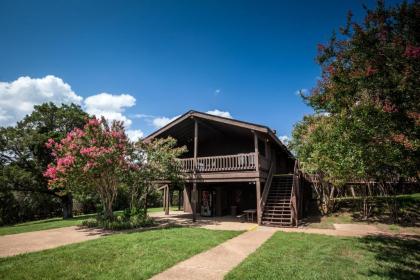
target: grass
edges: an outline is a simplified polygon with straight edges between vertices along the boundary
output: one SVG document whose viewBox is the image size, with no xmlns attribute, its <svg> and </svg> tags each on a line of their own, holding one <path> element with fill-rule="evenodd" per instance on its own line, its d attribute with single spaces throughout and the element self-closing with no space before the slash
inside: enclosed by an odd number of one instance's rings
<svg viewBox="0 0 420 280">
<path fill-rule="evenodd" d="M 154 208 L 148 208 L 148 213 L 160 212 L 164 211 L 163 208 L 164 207 L 156 207 Z M 178 208 L 179 207 L 177 207 L 173 206 L 175 207 L 170 207 L 170 212 L 175 211 L 179 211 Z"/>
<path fill-rule="evenodd" d="M 221 243 L 240 234 L 240 232 L 228 231 L 213 231 L 196 228 L 171 228 L 132 233 L 117 234 L 95 240 L 80 243 L 49 250 L 0 259 L 0 279 L 124 279 L 147 279 L 181 261 Z"/>
<path fill-rule="evenodd" d="M 3 235 L 14 234 L 28 232 L 58 228 L 70 226 L 80 225 L 83 220 L 90 218 L 95 216 L 97 214 L 89 214 L 85 215 L 75 216 L 74 218 L 70 219 L 63 220 L 63 218 L 55 218 L 33 221 L 27 222 L 14 225 L 10 226 L 6 226 L 0 227 L 0 236 Z"/>
<path fill-rule="evenodd" d="M 361 204 L 360 198 L 341 198 L 337 200 L 340 207 L 340 210 L 327 216 L 316 216 L 305 219 L 306 226 L 313 228 L 333 229 L 334 228 L 333 224 L 372 224 L 384 231 L 391 233 L 403 233 L 420 234 L 420 229 L 419 224 L 420 220 L 420 193 L 414 193 L 416 194 L 402 195 L 395 196 L 398 206 L 400 219 L 399 223 L 394 223 L 390 218 L 389 212 L 384 202 L 386 198 L 382 197 L 374 197 L 372 198 L 374 205 L 371 217 L 367 220 L 362 220 L 360 216 L 360 211 L 356 206 Z"/>
<path fill-rule="evenodd" d="M 36 231 L 43 230 L 72 226 L 76 226 L 81 225 L 82 221 L 96 216 L 96 214 L 87 214 L 85 215 L 75 216 L 74 218 L 70 219 L 63 220 L 63 219 L 59 217 L 55 218 L 33 221 L 17 224 L 10 226 L 6 226 L 0 227 L 0 236 L 5 235 Z M 161 207 L 155 208 L 149 208 L 148 211 L 150 213 L 163 211 Z M 179 208 L 173 207 L 169 210 L 175 211 Z M 118 211 L 114 212 L 118 215 L 123 212 L 122 211 Z"/>
<path fill-rule="evenodd" d="M 226 276 L 226 280 L 243 279 L 420 279 L 420 241 L 377 236 L 373 236 L 362 238 L 345 238 L 311 234 L 278 232 L 255 252 Z"/>
</svg>

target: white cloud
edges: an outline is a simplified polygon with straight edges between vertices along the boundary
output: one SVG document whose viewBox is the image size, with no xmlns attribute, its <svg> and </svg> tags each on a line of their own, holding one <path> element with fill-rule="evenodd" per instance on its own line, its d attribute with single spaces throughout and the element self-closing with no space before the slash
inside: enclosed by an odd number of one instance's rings
<svg viewBox="0 0 420 280">
<path fill-rule="evenodd" d="M 297 91 L 296 89 L 295 94 L 299 96 L 302 92 L 303 95 L 305 95 L 309 92 L 308 89 L 304 88 L 298 90 Z"/>
<path fill-rule="evenodd" d="M 136 114 L 132 117 L 136 118 L 141 119 L 143 118 L 144 119 L 154 118 L 156 116 L 145 114 Z"/>
<path fill-rule="evenodd" d="M 25 115 L 29 114 L 33 111 L 34 105 L 38 105 L 47 102 L 52 102 L 58 105 L 74 103 L 77 104 L 81 104 L 83 97 L 79 96 L 71 89 L 70 85 L 66 83 L 61 79 L 52 75 L 49 75 L 42 78 L 35 79 L 26 76 L 24 77 L 20 77 L 16 80 L 11 82 L 0 82 L 0 126 L 6 126 L 15 125 L 18 121 L 22 120 Z"/>
<path fill-rule="evenodd" d="M 216 96 L 220 94 L 221 93 L 221 89 L 216 89 L 214 92 L 215 97 Z"/>
<path fill-rule="evenodd" d="M 96 95 L 90 96 L 86 98 L 84 103 L 87 112 L 92 115 L 96 115 L 97 117 L 102 116 L 109 120 L 114 120 L 123 121 L 126 127 L 129 127 L 133 122 L 123 114 L 125 108 L 134 106 L 136 99 L 132 96 L 127 94 L 115 95 L 107 93 L 101 93 Z"/>
<path fill-rule="evenodd" d="M 152 121 L 152 125 L 156 128 L 160 128 L 168 124 L 181 116 L 182 115 L 178 115 L 174 117 L 155 117 Z M 232 118 L 230 112 L 226 111 L 221 111 L 217 109 L 213 110 L 212 110 L 205 112 L 208 114 L 219 116 L 227 118 Z M 143 117 L 146 115 L 140 115 Z"/>
<path fill-rule="evenodd" d="M 283 144 L 287 145 L 290 141 L 291 140 L 289 136 L 285 135 L 277 137 L 283 142 Z"/>
<path fill-rule="evenodd" d="M 180 115 L 178 115 L 176 116 L 171 118 L 165 117 L 157 117 L 152 120 L 152 124 L 157 128 L 160 128 L 166 125 L 171 122 L 180 117 Z"/>
<path fill-rule="evenodd" d="M 126 133 L 128 137 L 131 141 L 136 141 L 143 137 L 144 135 L 144 134 L 141 130 L 137 129 L 138 130 L 127 130 Z"/>
<path fill-rule="evenodd" d="M 205 112 L 208 114 L 219 116 L 227 118 L 232 118 L 231 114 L 229 113 L 231 112 L 225 111 L 221 111 L 217 109 L 213 110 L 212 110 Z"/>
</svg>

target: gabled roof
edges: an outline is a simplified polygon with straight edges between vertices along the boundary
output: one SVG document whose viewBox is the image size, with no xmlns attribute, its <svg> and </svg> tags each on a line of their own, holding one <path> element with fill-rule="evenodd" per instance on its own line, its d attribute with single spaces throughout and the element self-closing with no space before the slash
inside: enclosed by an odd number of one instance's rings
<svg viewBox="0 0 420 280">
<path fill-rule="evenodd" d="M 185 120 L 192 118 L 197 118 L 221 123 L 234 126 L 256 131 L 267 135 L 293 158 L 293 155 L 276 135 L 275 132 L 268 127 L 267 126 L 233 119 L 219 116 L 213 115 L 206 113 L 190 110 L 176 119 L 159 129 L 144 138 L 144 141 L 150 141 L 161 134 Z"/>
</svg>

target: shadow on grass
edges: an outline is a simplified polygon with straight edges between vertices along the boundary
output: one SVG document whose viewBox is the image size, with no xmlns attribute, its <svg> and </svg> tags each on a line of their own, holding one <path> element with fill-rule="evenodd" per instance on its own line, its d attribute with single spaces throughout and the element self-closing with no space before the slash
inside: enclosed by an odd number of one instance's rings
<svg viewBox="0 0 420 280">
<path fill-rule="evenodd" d="M 404 237 L 395 237 L 379 235 L 373 235 L 361 238 L 361 243 L 363 244 L 363 248 L 373 253 L 376 261 L 379 265 L 373 270 L 371 269 L 368 276 L 375 276 L 387 279 L 420 279 L 420 236 Z"/>
<path fill-rule="evenodd" d="M 97 215 L 95 214 L 84 214 L 86 215 L 81 215 L 68 219 L 64 219 L 60 217 L 42 220 L 35 221 L 31 221 L 23 223 L 12 225 L 14 227 L 22 227 L 30 225 L 46 224 L 59 221 L 79 221 L 84 220 L 88 218 L 94 217 Z"/>
</svg>

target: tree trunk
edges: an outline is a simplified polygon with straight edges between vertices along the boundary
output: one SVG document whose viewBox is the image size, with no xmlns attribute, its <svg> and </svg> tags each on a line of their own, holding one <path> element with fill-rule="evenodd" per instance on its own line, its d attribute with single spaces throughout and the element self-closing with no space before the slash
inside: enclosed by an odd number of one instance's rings
<svg viewBox="0 0 420 280">
<path fill-rule="evenodd" d="M 63 212 L 63 219 L 69 219 L 73 218 L 73 202 L 72 195 L 70 194 L 64 195 L 66 196 L 61 197 L 61 200 Z"/>
<path fill-rule="evenodd" d="M 148 193 L 146 189 L 146 192 L 144 200 L 144 209 L 143 207 L 144 213 L 145 218 L 147 215 L 148 199 Z"/>
</svg>

